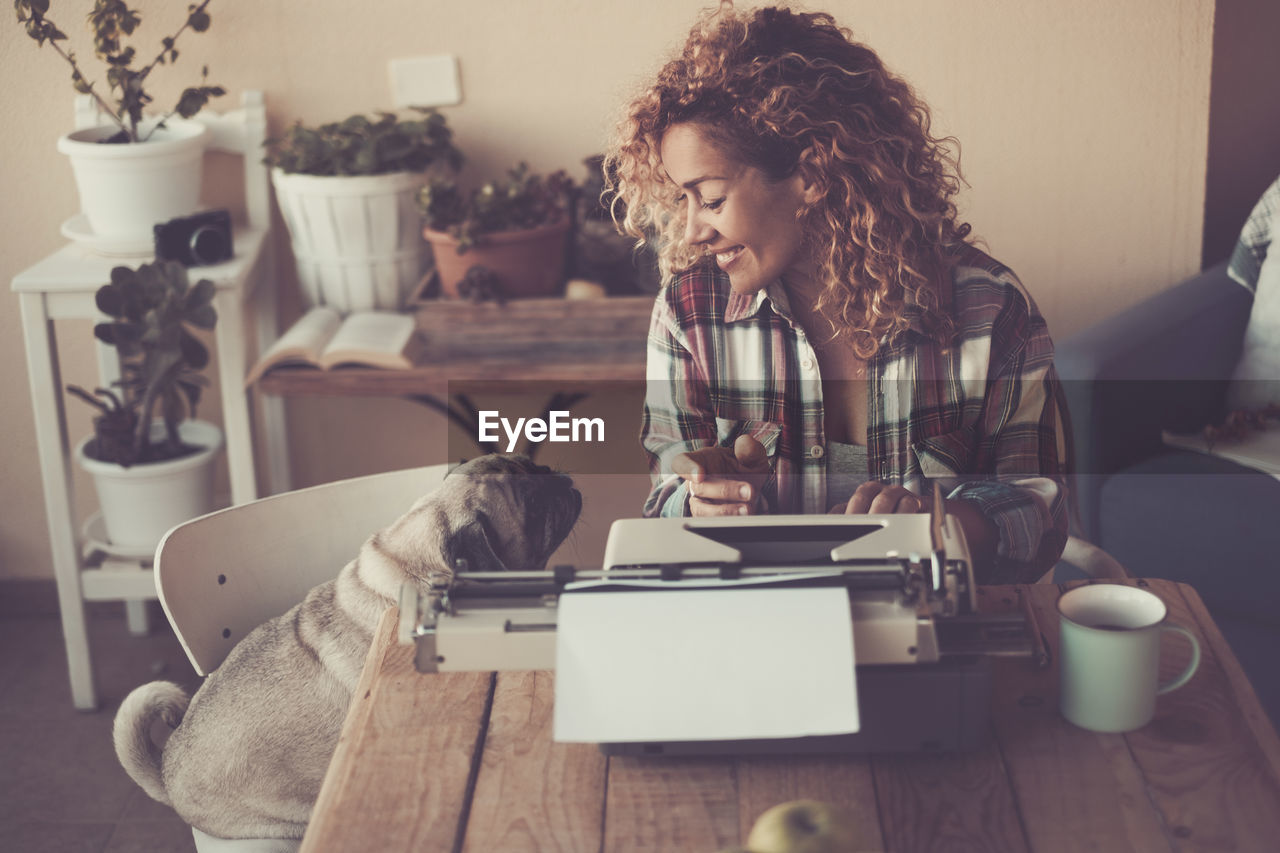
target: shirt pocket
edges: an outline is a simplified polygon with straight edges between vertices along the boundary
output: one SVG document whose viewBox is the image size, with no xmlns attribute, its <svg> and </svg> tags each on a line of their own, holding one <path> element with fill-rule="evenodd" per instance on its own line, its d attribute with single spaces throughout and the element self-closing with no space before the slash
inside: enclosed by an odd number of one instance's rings
<svg viewBox="0 0 1280 853">
<path fill-rule="evenodd" d="M 912 448 L 920 467 L 922 475 L 928 478 L 938 478 L 957 477 L 972 473 L 971 468 L 975 456 L 976 430 L 970 425 L 950 432 L 924 437 L 912 443 Z"/>
<path fill-rule="evenodd" d="M 750 435 L 763 445 L 769 457 L 774 457 L 782 428 L 780 424 L 762 420 L 737 420 L 716 417 L 717 446 L 732 447 L 737 438 L 742 435 Z"/>
</svg>

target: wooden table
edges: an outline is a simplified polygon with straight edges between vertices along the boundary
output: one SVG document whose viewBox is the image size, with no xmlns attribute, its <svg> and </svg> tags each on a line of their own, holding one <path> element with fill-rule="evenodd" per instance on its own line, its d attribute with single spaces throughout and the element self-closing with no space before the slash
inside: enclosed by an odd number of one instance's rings
<svg viewBox="0 0 1280 853">
<path fill-rule="evenodd" d="M 426 338 L 426 349 L 413 369 L 403 370 L 345 367 L 327 371 L 304 367 L 275 368 L 264 375 L 257 385 L 266 393 L 284 395 L 349 395 L 410 397 L 438 392 L 442 384 L 464 382 L 505 383 L 519 391 L 531 382 L 565 383 L 636 382 L 643 380 L 648 327 L 654 295 L 582 300 L 551 298 L 514 300 L 502 305 L 444 299 L 423 301 L 416 311 L 417 327 Z"/>
<path fill-rule="evenodd" d="M 1095 735 L 1063 721 L 1057 710 L 1057 669 L 1036 670 L 1022 659 L 999 659 L 993 701 L 993 739 L 983 751 L 966 755 L 825 756 L 679 760 L 603 757 L 594 746 L 551 742 L 553 676 L 546 672 L 421 675 L 412 670 L 412 648 L 394 645 L 394 612 L 383 619 L 306 836 L 302 851 L 596 851 L 663 850 L 710 853 L 740 841 L 762 810 L 782 801 L 811 796 L 853 809 L 863 833 L 863 850 L 1082 851 L 1275 850 L 1280 838 L 1280 743 L 1235 658 L 1192 587 L 1164 581 L 1134 580 L 1165 599 L 1172 619 L 1194 630 L 1205 652 L 1198 672 L 1186 687 L 1160 698 L 1153 723 L 1128 735 Z M 1016 608 L 1027 595 L 1053 654 L 1058 649 L 1056 599 L 1071 584 L 981 588 L 982 610 L 996 612 Z M 1166 678 L 1186 663 L 1185 644 L 1171 638 L 1161 665 Z"/>
<path fill-rule="evenodd" d="M 644 377 L 648 328 L 654 295 L 582 300 L 541 298 L 477 304 L 455 299 L 424 300 L 416 310 L 417 328 L 427 344 L 412 369 L 396 370 L 349 366 L 324 371 L 313 367 L 281 366 L 268 371 L 257 383 L 260 390 L 271 395 L 376 396 L 398 397 L 425 405 L 450 418 L 486 452 L 501 449 L 501 443 L 478 440 L 478 410 L 471 397 L 481 394 L 532 393 L 547 399 L 541 415 L 544 420 L 551 411 L 567 409 L 593 391 L 640 389 Z M 525 441 L 522 452 L 535 457 L 539 445 Z"/>
</svg>

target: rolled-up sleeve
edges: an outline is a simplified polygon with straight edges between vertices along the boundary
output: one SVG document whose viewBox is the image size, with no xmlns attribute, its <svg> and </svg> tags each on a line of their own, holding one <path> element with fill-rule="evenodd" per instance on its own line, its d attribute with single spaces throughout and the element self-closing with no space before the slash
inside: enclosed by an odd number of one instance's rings
<svg viewBox="0 0 1280 853">
<path fill-rule="evenodd" d="M 1012 298 L 992 329 L 990 368 L 980 429 L 983 455 L 995 476 L 964 482 L 951 495 L 972 502 L 992 522 L 998 534 L 995 564 L 981 579 L 985 583 L 1034 582 L 1058 561 L 1067 540 L 1068 508 L 1065 478 L 1068 452 L 1066 419 L 1059 379 L 1053 366 L 1053 346 L 1044 320 L 1033 311 L 1021 290 L 1011 290 Z"/>
<path fill-rule="evenodd" d="M 680 331 L 668 299 L 670 295 L 664 291 L 656 301 L 649 330 L 646 375 L 646 391 L 641 430 L 641 442 L 646 454 L 653 486 L 643 508 L 645 517 L 688 515 L 688 489 L 682 478 L 672 472 L 671 463 L 678 454 L 716 444 L 716 427 L 707 392 L 707 385 Z"/>
</svg>

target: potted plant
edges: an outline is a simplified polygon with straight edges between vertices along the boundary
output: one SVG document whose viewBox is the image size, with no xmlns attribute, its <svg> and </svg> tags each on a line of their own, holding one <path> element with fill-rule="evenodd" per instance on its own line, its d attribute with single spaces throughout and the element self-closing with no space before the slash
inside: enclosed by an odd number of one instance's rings
<svg viewBox="0 0 1280 853">
<path fill-rule="evenodd" d="M 372 118 L 359 115 L 313 128 L 297 123 L 281 138 L 269 140 L 266 161 L 271 167 L 276 196 L 291 237 L 300 282 L 308 305 L 327 304 L 343 311 L 402 308 L 421 276 L 425 253 L 414 198 L 430 170 L 460 168 L 462 160 L 444 116 L 435 110 L 415 108 L 416 116 L 403 119 L 392 113 L 381 113 Z"/>
<path fill-rule="evenodd" d="M 94 477 L 108 539 L 113 545 L 133 551 L 151 552 L 169 527 L 213 510 L 212 462 L 222 443 L 222 433 L 215 425 L 193 419 L 206 379 L 199 373 L 209 361 L 208 349 L 191 331 L 215 327 L 214 284 L 206 279 L 190 285 L 186 268 L 174 261 L 161 261 L 132 268 L 121 266 L 112 269 L 111 280 L 96 292 L 96 307 L 110 319 L 95 326 L 95 338 L 117 349 L 122 371 L 115 390 L 99 387 L 92 392 L 71 384 L 67 391 L 98 409 L 93 432 L 74 449 L 77 462 Z"/>
<path fill-rule="evenodd" d="M 49 0 L 14 0 L 18 20 L 38 46 L 47 44 L 70 65 L 74 90 L 93 99 L 101 113 L 111 120 L 106 126 L 77 130 L 58 139 L 58 149 L 70 157 L 77 184 L 84 221 L 70 220 L 71 233 L 93 238 L 100 245 L 105 241 L 149 245 L 154 224 L 193 212 L 198 204 L 206 127 L 191 119 L 211 98 L 224 94 L 222 87 L 207 85 L 207 68 L 203 69 L 201 85 L 185 89 L 170 112 L 160 118 L 144 119 L 144 110 L 153 100 L 145 89 L 150 73 L 158 66 L 178 60 L 177 40 L 188 29 L 201 33 L 210 27 L 209 0 L 190 5 L 180 29 L 160 41 L 160 50 L 146 66 L 135 68 L 136 49 L 124 43 L 140 24 L 140 16 L 122 0 L 96 0 L 87 20 L 94 37 L 94 54 L 107 65 L 105 92 L 83 72 L 75 53 L 60 46 L 68 38 L 47 16 Z"/>
<path fill-rule="evenodd" d="M 463 281 L 485 282 L 506 297 L 546 296 L 556 294 L 564 285 L 567 235 L 571 224 L 569 212 L 573 199 L 574 184 L 563 169 L 544 176 L 531 172 L 524 162 L 509 171 L 506 181 L 491 181 L 465 195 L 451 179 L 431 180 L 418 195 L 425 222 L 424 234 L 433 251 L 443 293 L 458 297 Z"/>
</svg>

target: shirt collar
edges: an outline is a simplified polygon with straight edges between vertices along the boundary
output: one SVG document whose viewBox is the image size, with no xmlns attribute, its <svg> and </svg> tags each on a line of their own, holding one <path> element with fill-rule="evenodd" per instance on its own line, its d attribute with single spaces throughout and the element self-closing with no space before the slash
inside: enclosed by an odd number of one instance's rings
<svg viewBox="0 0 1280 853">
<path fill-rule="evenodd" d="M 731 291 L 726 304 L 724 319 L 726 324 L 746 320 L 757 316 L 766 302 L 770 302 L 775 313 L 788 320 L 792 319 L 788 298 L 780 280 L 776 280 L 763 289 L 749 294 L 742 294 Z"/>
<path fill-rule="evenodd" d="M 742 294 L 731 291 L 726 304 L 724 319 L 726 324 L 743 321 L 757 316 L 766 301 L 771 303 L 775 313 L 788 320 L 792 320 L 789 301 L 781 280 L 776 280 L 762 289 L 752 294 Z M 903 316 L 907 323 L 907 330 L 921 337 L 930 337 L 923 324 L 924 309 L 919 303 L 914 292 L 905 295 Z M 937 295 L 940 312 L 945 316 L 950 313 L 953 299 L 953 288 L 940 280 L 934 291 Z"/>
</svg>

